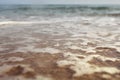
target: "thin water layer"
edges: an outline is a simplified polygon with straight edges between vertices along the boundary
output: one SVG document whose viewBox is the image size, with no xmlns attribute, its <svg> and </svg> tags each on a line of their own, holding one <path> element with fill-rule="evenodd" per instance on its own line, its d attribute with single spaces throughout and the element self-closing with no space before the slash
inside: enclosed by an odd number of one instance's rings
<svg viewBox="0 0 120 80">
<path fill-rule="evenodd" d="M 40 80 L 38 79 L 47 80 L 94 80 L 92 79 L 99 80 L 120 80 L 120 21 L 119 17 L 108 15 L 109 9 L 114 11 L 117 10 L 119 11 L 119 7 L 95 7 L 97 6 L 91 7 L 69 6 L 64 7 L 60 6 L 53 6 L 49 7 L 47 6 L 39 7 L 25 6 L 25 8 L 17 6 L 15 9 L 11 7 L 13 9 L 6 8 L 8 9 L 1 9 L 0 16 L 1 17 L 0 24 L 0 79 L 5 80 L 17 80 L 15 79 L 24 80 Z M 81 11 L 82 9 L 87 13 L 83 15 Z M 9 15 L 8 16 L 6 12 L 14 13 Z M 76 11 L 70 11 L 74 9 Z M 93 13 L 89 13 L 89 9 L 91 12 Z M 97 13 L 93 15 L 97 10 Z M 101 14 L 98 14 L 100 10 Z M 57 12 L 54 15 L 53 12 Z M 15 14 L 14 18 L 13 14 Z M 47 15 L 49 16 L 42 16 Z M 107 11 L 107 13 L 104 12 Z"/>
</svg>

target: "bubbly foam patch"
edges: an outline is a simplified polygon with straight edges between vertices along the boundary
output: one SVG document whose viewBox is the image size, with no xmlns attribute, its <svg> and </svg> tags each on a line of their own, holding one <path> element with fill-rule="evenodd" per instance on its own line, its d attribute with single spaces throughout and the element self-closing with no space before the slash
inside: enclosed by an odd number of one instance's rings
<svg viewBox="0 0 120 80">
<path fill-rule="evenodd" d="M 61 20 L 62 19 L 56 18 L 55 19 L 47 20 L 35 21 L 37 20 L 31 21 L 2 21 L 1 20 L 0 25 L 8 25 L 12 24 L 13 25 L 17 24 L 21 25 L 28 24 L 44 24 L 42 23 L 47 24 L 60 22 L 71 21 L 77 21 L 77 19 L 73 18 L 74 19 L 70 19 L 66 18 Z"/>
<path fill-rule="evenodd" d="M 91 52 L 95 53 L 96 52 L 94 47 L 86 47 L 84 48 L 76 46 L 70 46 L 67 48 L 75 50 L 82 50 L 87 52 L 87 53 Z"/>
<path fill-rule="evenodd" d="M 76 46 L 71 46 L 67 48 L 74 49 L 82 49 L 80 47 Z"/>
<path fill-rule="evenodd" d="M 11 25 L 9 24 L 13 25 L 17 25 L 16 24 L 20 25 L 31 24 L 36 24 L 47 23 L 51 23 L 47 21 L 39 22 L 41 21 L 6 21 L 4 22 L 0 22 L 0 25 Z"/>
<path fill-rule="evenodd" d="M 28 52 L 43 53 L 48 53 L 52 54 L 56 53 L 60 53 L 61 51 L 57 49 L 48 47 L 44 48 L 36 48 L 33 46 L 25 46 L 27 47 L 22 47 L 15 50 L 12 52 L 25 52 L 23 53 Z"/>
<path fill-rule="evenodd" d="M 42 76 L 37 76 L 37 79 L 35 80 L 53 80 L 53 79 L 48 77 Z"/>
<path fill-rule="evenodd" d="M 24 58 L 20 57 L 10 57 L 7 59 L 2 58 L 4 59 L 0 59 L 2 63 L 3 62 L 20 62 L 24 60 Z"/>
<path fill-rule="evenodd" d="M 100 67 L 96 65 L 93 65 L 87 62 L 90 61 L 94 58 L 97 58 L 103 61 L 110 60 L 110 61 L 114 61 L 119 60 L 120 61 L 119 59 L 106 57 L 105 56 L 95 55 L 88 55 L 88 56 L 76 54 L 70 53 L 64 53 L 64 56 L 67 58 L 64 60 L 58 61 L 57 63 L 59 67 L 64 67 L 69 65 L 71 70 L 75 71 L 75 74 L 72 76 L 81 76 L 85 74 L 91 74 L 97 72 L 106 72 L 110 74 L 112 74 L 119 73 L 120 71 L 120 70 L 116 69 L 118 68 L 110 67 Z M 80 57 L 79 59 L 80 56 L 85 57 L 81 59 Z"/>
</svg>

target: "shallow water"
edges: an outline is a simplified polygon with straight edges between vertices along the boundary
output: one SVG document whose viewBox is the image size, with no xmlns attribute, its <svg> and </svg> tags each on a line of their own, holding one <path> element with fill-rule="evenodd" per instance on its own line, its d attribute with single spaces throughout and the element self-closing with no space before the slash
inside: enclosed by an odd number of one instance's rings
<svg viewBox="0 0 120 80">
<path fill-rule="evenodd" d="M 83 76 L 84 75 L 91 75 L 91 80 L 97 78 L 95 73 L 99 73 L 100 79 L 103 77 L 107 80 L 107 79 L 112 80 L 119 80 L 120 78 L 120 74 L 119 76 L 120 70 L 119 64 L 120 62 L 120 20 L 119 15 L 120 7 L 118 6 L 94 6 L 86 5 L 88 6 L 70 5 L 46 5 L 42 6 L 28 5 L 16 5 L 12 6 L 8 5 L 6 6 L 1 4 L 0 11 L 0 60 L 1 60 L 0 64 L 2 65 L 0 69 L 3 69 L 4 64 L 2 63 L 7 64 L 7 62 L 11 61 L 12 62 L 20 61 L 21 63 L 28 62 L 26 63 L 33 66 L 33 64 L 29 63 L 29 59 L 33 59 L 33 63 L 37 65 L 33 67 L 36 69 L 35 67 L 39 67 L 40 68 L 36 71 L 41 71 L 41 68 L 45 69 L 46 67 L 53 71 L 54 73 L 54 68 L 52 64 L 57 64 L 58 68 L 57 66 L 58 72 L 61 67 L 66 69 L 68 68 L 73 71 L 74 71 L 74 75 L 73 73 L 69 73 L 70 76 L 72 74 L 71 78 L 72 77 L 80 77 L 81 75 L 84 79 L 85 78 L 89 76 Z M 66 75 L 64 80 L 76 80 L 78 79 L 67 78 Z M 62 73 L 57 73 L 56 72 L 56 76 L 60 77 L 63 73 L 65 74 L 65 72 Z M 53 60 L 49 63 L 45 63 L 50 61 L 49 60 L 49 59 Z M 45 66 L 48 64 L 52 66 L 52 67 Z M 58 78 L 58 80 L 63 80 L 63 78 Z M 46 74 L 50 71 L 48 70 L 47 69 Z M 10 57 L 9 55 L 12 54 L 14 55 Z M 41 73 L 37 72 L 35 73 L 42 74 L 42 71 Z M 54 75 L 52 74 L 48 74 L 51 75 L 50 77 Z M 8 57 L 8 60 L 4 59 Z M 43 61 L 43 63 L 39 63 L 41 61 Z M 116 79 L 113 79 L 113 75 L 114 77 Z M 61 60 L 56 60 L 56 59 L 60 59 Z M 11 64 L 12 67 L 14 65 L 12 64 Z M 6 78 L 5 76 L 5 80 L 7 80 Z M 42 67 L 40 67 L 41 65 L 42 64 Z M 55 78 L 55 75 L 54 77 L 51 78 Z M 37 64 L 35 63 L 38 62 Z M 2 73 L 1 71 L 0 74 Z"/>
</svg>

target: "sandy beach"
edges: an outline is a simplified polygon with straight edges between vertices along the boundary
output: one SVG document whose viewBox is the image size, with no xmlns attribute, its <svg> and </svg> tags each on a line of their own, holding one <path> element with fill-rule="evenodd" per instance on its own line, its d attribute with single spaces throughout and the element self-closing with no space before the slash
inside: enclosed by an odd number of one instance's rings
<svg viewBox="0 0 120 80">
<path fill-rule="evenodd" d="M 15 20 L 1 21 L 0 24 L 0 80 L 120 80 L 120 19 L 117 17 L 107 16 L 103 17 L 99 16 L 88 16 L 86 17 L 74 17 L 70 18 L 66 17 L 61 19 L 57 18 L 54 18 L 50 20 L 28 21 Z"/>
</svg>

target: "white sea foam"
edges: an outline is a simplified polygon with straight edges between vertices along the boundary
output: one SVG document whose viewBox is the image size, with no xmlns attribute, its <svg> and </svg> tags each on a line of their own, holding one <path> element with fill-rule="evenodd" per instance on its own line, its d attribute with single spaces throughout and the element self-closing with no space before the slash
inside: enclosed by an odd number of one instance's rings
<svg viewBox="0 0 120 80">
<path fill-rule="evenodd" d="M 72 21 L 73 21 L 73 22 L 78 20 L 76 18 L 70 19 L 66 18 L 64 19 L 56 18 L 54 19 L 49 20 L 45 20 L 35 21 L 36 20 L 30 21 L 8 21 L 10 20 L 6 21 L 0 21 L 0 25 L 11 25 L 9 24 L 13 25 L 17 24 L 21 25 L 28 24 L 48 24 L 53 23 L 64 22 L 69 21 L 67 22 Z"/>
<path fill-rule="evenodd" d="M 24 60 L 24 58 L 20 57 L 10 57 L 7 59 L 1 59 L 0 58 L 1 62 L 5 63 L 6 62 L 20 62 Z"/>
<path fill-rule="evenodd" d="M 32 52 L 35 53 L 33 52 L 38 53 L 50 53 L 51 54 L 60 53 L 61 51 L 57 49 L 49 47 L 43 48 L 35 48 L 34 46 L 30 45 L 31 46 L 21 47 L 13 51 L 14 52 L 22 52 L 26 53 L 28 52 Z"/>
<path fill-rule="evenodd" d="M 103 61 L 110 60 L 110 61 L 114 61 L 119 60 L 120 61 L 119 59 L 106 57 L 105 56 L 95 55 L 91 55 L 87 56 L 79 54 L 75 54 L 68 52 L 69 53 L 64 53 L 64 57 L 67 59 L 59 61 L 57 63 L 59 67 L 71 66 L 70 67 L 70 69 L 76 72 L 75 73 L 73 76 L 75 77 L 77 76 L 81 76 L 85 74 L 91 74 L 97 72 L 106 72 L 111 74 L 118 73 L 120 72 L 120 70 L 116 68 L 112 67 L 100 67 L 96 65 L 93 65 L 87 62 L 90 61 L 94 58 L 97 58 Z M 85 57 L 81 59 L 82 58 L 78 58 L 81 56 L 81 57 Z"/>
</svg>

